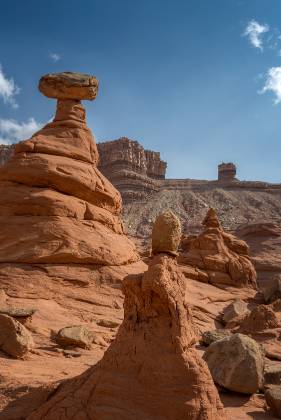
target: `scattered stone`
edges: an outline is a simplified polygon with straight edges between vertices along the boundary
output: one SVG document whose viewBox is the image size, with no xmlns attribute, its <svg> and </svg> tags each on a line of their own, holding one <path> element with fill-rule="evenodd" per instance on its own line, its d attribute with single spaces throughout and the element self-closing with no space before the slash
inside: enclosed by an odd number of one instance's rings
<svg viewBox="0 0 281 420">
<path fill-rule="evenodd" d="M 36 309 L 30 308 L 26 308 L 6 307 L 0 307 L 0 314 L 4 314 L 16 319 L 18 321 L 23 324 L 26 324 L 28 320 L 29 321 L 31 320 L 32 316 L 36 311 Z"/>
<path fill-rule="evenodd" d="M 177 251 L 181 238 L 181 225 L 179 219 L 172 211 L 168 210 L 158 216 L 155 221 L 152 232 L 152 251 L 153 255 L 161 253 L 165 253 L 174 256 L 178 255 Z"/>
<path fill-rule="evenodd" d="M 93 341 L 93 334 L 86 326 L 82 325 L 75 326 L 71 326 L 61 329 L 58 333 L 56 337 L 56 341 L 63 347 L 72 345 L 86 349 L 90 348 Z"/>
<path fill-rule="evenodd" d="M 99 334 L 94 333 L 93 336 L 93 343 L 98 345 L 102 347 L 107 347 L 108 345 L 108 344 L 104 338 Z"/>
<path fill-rule="evenodd" d="M 13 357 L 18 358 L 22 358 L 27 352 L 33 348 L 34 344 L 32 337 L 29 331 L 19 322 L 8 315 L 0 314 L 0 349 L 4 352 Z"/>
<path fill-rule="evenodd" d="M 225 388 L 233 391 L 248 394 L 253 394 L 262 388 L 263 382 L 264 359 L 264 355 L 258 343 L 254 340 L 242 334 L 233 334 L 233 335 L 212 343 L 207 349 L 203 357 L 208 365 L 214 381 Z"/>
<path fill-rule="evenodd" d="M 277 299 L 281 299 L 281 275 L 278 275 L 274 277 L 271 285 L 266 289 L 263 291 L 265 302 L 268 304 L 275 302 Z"/>
<path fill-rule="evenodd" d="M 267 365 L 265 366 L 264 375 L 264 387 L 267 387 L 267 385 L 281 385 L 281 363 L 275 363 L 273 364 Z"/>
<path fill-rule="evenodd" d="M 81 357 L 81 353 L 74 350 L 63 350 L 63 352 L 64 356 L 69 358 L 76 357 Z"/>
<path fill-rule="evenodd" d="M 229 305 L 224 309 L 223 318 L 224 325 L 238 316 L 244 315 L 247 312 L 249 312 L 246 303 L 240 299 L 237 299 Z"/>
<path fill-rule="evenodd" d="M 253 333 L 263 331 L 270 329 L 277 328 L 279 324 L 277 317 L 273 309 L 266 305 L 259 305 L 253 309 L 245 318 L 242 322 L 240 328 L 241 332 Z"/>
<path fill-rule="evenodd" d="M 72 72 L 63 72 L 59 73 L 49 74 L 42 76 L 39 82 L 39 89 L 41 93 L 50 98 L 63 99 L 81 100 L 85 99 L 89 100 L 93 100 L 97 97 L 99 81 L 93 76 L 85 74 Z"/>
<path fill-rule="evenodd" d="M 278 417 L 279 418 L 281 418 L 281 387 L 277 386 L 279 387 L 274 387 L 267 390 L 266 390 L 265 394 L 265 398 L 266 402 L 272 411 L 272 413 Z"/>
<path fill-rule="evenodd" d="M 215 342 L 231 335 L 231 332 L 227 330 L 220 329 L 220 330 L 205 331 L 202 335 L 202 342 L 206 345 L 208 346 L 214 342 Z"/>
<path fill-rule="evenodd" d="M 115 328 L 119 326 L 121 324 L 115 321 L 103 319 L 97 321 L 97 325 L 107 328 Z"/>
</svg>

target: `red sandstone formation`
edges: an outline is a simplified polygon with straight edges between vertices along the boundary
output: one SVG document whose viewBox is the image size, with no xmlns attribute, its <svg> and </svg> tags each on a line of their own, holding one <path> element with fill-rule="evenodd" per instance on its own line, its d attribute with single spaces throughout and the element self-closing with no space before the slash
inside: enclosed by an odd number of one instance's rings
<svg viewBox="0 0 281 420">
<path fill-rule="evenodd" d="M 130 202 L 133 200 L 144 200 L 150 194 L 159 190 L 157 179 L 165 179 L 166 163 L 160 159 L 160 153 L 146 150 L 136 141 L 129 140 L 128 138 L 124 137 L 115 141 L 101 143 L 97 144 L 100 157 L 99 168 L 122 194 L 123 202 Z"/>
<path fill-rule="evenodd" d="M 220 163 L 222 164 L 218 165 L 218 181 L 227 182 L 235 181 L 236 180 L 235 175 L 236 177 L 236 165 L 232 163 Z"/>
<path fill-rule="evenodd" d="M 256 288 L 256 273 L 249 256 L 249 249 L 247 245 L 244 241 L 239 240 L 234 236 L 223 231 L 218 220 L 215 210 L 211 208 L 203 221 L 204 231 L 196 237 L 185 241 L 186 245 L 185 251 L 180 255 L 178 260 L 180 264 L 184 265 L 184 270 L 187 277 L 213 284 L 221 284 L 242 287 L 246 286 Z"/>
<path fill-rule="evenodd" d="M 93 99 L 97 90 L 97 80 L 89 77 L 91 84 L 85 87 L 85 75 L 81 75 L 81 86 L 79 87 L 80 75 L 65 73 L 62 75 L 48 75 L 40 80 L 40 89 L 50 96 L 59 96 L 55 119 L 38 132 L 29 140 L 17 143 L 13 157 L 0 170 L 0 243 L 0 262 L 43 263 L 90 263 L 106 265 L 120 265 L 135 261 L 138 257 L 132 244 L 123 233 L 123 226 L 120 218 L 121 206 L 121 198 L 119 193 L 97 169 L 98 153 L 93 137 L 85 122 L 85 111 L 79 100 L 72 98 L 73 94 L 86 99 Z"/>
<path fill-rule="evenodd" d="M 174 257 L 163 253 L 155 256 L 151 261 L 147 272 L 142 275 L 127 277 L 122 284 L 125 295 L 124 310 L 124 320 L 115 339 L 100 362 L 79 377 L 63 383 L 44 405 L 28 417 L 29 420 L 50 419 L 71 420 L 81 420 L 85 418 L 104 420 L 116 418 L 121 420 L 142 419 L 150 420 L 159 419 L 173 420 L 178 419 L 205 420 L 225 419 L 218 394 L 206 365 L 196 351 L 190 347 L 195 341 L 196 333 L 191 314 L 184 300 L 185 280 L 177 267 Z M 163 236 L 167 238 L 171 232 L 167 225 L 163 230 Z M 155 236 L 160 233 L 155 230 Z M 175 242 L 170 241 L 173 247 Z"/>
</svg>

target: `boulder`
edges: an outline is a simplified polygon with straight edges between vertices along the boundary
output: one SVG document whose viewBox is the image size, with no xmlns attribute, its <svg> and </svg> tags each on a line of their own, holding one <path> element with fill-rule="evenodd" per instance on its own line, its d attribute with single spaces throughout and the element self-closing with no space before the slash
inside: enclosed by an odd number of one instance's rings
<svg viewBox="0 0 281 420">
<path fill-rule="evenodd" d="M 49 74 L 42 76 L 39 82 L 39 91 L 49 98 L 62 99 L 84 100 L 83 99 L 91 100 L 95 99 L 97 95 L 99 82 L 94 76 L 86 74 L 70 72 L 64 72 L 60 73 Z"/>
<path fill-rule="evenodd" d="M 201 341 L 206 345 L 208 346 L 214 342 L 215 342 L 231 335 L 231 333 L 230 331 L 221 329 L 222 330 L 217 330 L 207 331 L 203 332 Z"/>
<path fill-rule="evenodd" d="M 212 343 L 206 350 L 203 358 L 207 363 L 213 378 L 216 383 L 232 391 L 248 394 L 253 394 L 262 388 L 263 382 L 264 359 L 264 355 L 258 343 L 254 340 L 242 334 L 233 334 L 233 335 Z"/>
<path fill-rule="evenodd" d="M 241 323 L 240 328 L 240 332 L 253 333 L 263 331 L 269 329 L 273 329 L 278 327 L 279 325 L 278 319 L 273 309 L 266 305 L 258 305 L 245 317 Z"/>
<path fill-rule="evenodd" d="M 31 320 L 32 316 L 36 311 L 35 309 L 31 308 L 20 308 L 14 307 L 8 306 L 10 307 L 0 307 L 0 314 L 4 314 L 16 319 L 18 321 L 22 324 L 26 324 L 27 322 Z"/>
<path fill-rule="evenodd" d="M 0 348 L 2 351 L 15 358 L 22 358 L 34 347 L 34 343 L 31 335 L 29 331 L 20 323 L 8 315 L 0 314 Z"/>
<path fill-rule="evenodd" d="M 189 240 L 185 249 L 179 256 L 178 260 L 180 264 L 184 266 L 188 265 L 192 268 L 194 273 L 191 277 L 197 280 L 206 282 L 205 277 L 198 275 L 198 270 L 206 272 L 208 283 L 228 286 L 257 288 L 256 279 L 256 272 L 249 255 L 249 248 L 245 242 L 237 239 L 234 235 L 224 232 L 219 222 L 218 218 L 214 209 L 210 209 L 203 221 L 204 231 L 194 238 Z"/>
<path fill-rule="evenodd" d="M 243 301 L 241 299 L 237 299 L 229 305 L 224 309 L 223 316 L 223 320 L 224 324 L 226 324 L 231 321 L 238 316 L 245 315 L 248 311 L 247 304 Z"/>
<path fill-rule="evenodd" d="M 155 221 L 152 232 L 152 252 L 154 255 L 158 253 L 164 253 L 169 254 L 174 256 L 178 255 L 177 252 L 178 248 L 181 238 L 181 227 L 179 219 L 169 210 L 168 210 L 158 216 Z"/>
<path fill-rule="evenodd" d="M 268 365 L 265 366 L 264 373 L 264 387 L 268 387 L 270 385 L 281 385 L 281 363 L 279 362 L 275 362 L 277 363 L 272 363 Z"/>
<path fill-rule="evenodd" d="M 273 414 L 279 418 L 281 418 L 281 388 L 279 385 L 278 387 L 274 387 L 267 390 L 266 389 L 265 395 L 265 399 Z"/>
<path fill-rule="evenodd" d="M 281 298 L 281 275 L 276 275 L 273 279 L 271 285 L 264 290 L 264 296 L 265 302 L 269 304 L 272 303 Z"/>
<path fill-rule="evenodd" d="M 56 337 L 56 341 L 63 347 L 73 346 L 88 349 L 90 348 L 93 341 L 93 334 L 86 326 L 82 325 L 75 326 L 70 326 L 62 328 L 58 333 Z"/>
<path fill-rule="evenodd" d="M 141 419 L 149 420 L 162 419 L 168 420 L 183 419 L 197 420 L 201 419 L 212 420 L 222 420 L 226 419 L 221 402 L 207 366 L 198 353 L 192 346 L 197 341 L 197 333 L 190 310 L 185 302 L 185 294 L 186 282 L 174 258 L 167 254 L 163 254 L 161 247 L 158 254 L 151 259 L 148 269 L 145 273 L 127 277 L 123 280 L 124 302 L 124 320 L 119 329 L 116 337 L 107 350 L 99 363 L 78 377 L 61 383 L 59 387 L 41 407 L 26 419 L 31 420 L 52 420 L 56 418 L 79 420 L 83 418 L 105 420 L 116 418 L 124 420 Z M 167 241 L 170 245 L 174 241 Z"/>
</svg>

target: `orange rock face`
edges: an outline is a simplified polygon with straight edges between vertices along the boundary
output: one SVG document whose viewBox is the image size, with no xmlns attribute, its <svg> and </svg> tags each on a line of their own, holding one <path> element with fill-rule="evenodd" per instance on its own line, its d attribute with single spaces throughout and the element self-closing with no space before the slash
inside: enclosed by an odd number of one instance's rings
<svg viewBox="0 0 281 420">
<path fill-rule="evenodd" d="M 184 301 L 185 281 L 173 257 L 161 254 L 154 257 L 147 272 L 142 275 L 126 277 L 123 284 L 125 296 L 125 317 L 115 340 L 107 350 L 102 360 L 94 367 L 88 370 L 78 378 L 67 381 L 61 385 L 52 397 L 38 410 L 29 416 L 28 420 L 50 419 L 58 418 L 62 420 L 70 419 L 75 420 L 87 418 L 105 420 L 116 418 L 124 420 L 139 419 L 154 420 L 159 418 L 164 419 L 220 420 L 225 419 L 222 405 L 206 364 L 191 346 L 196 338 L 196 332 L 190 312 Z"/>
<path fill-rule="evenodd" d="M 249 248 L 245 242 L 228 233 L 224 232 L 215 213 L 214 209 L 210 209 L 203 222 L 204 230 L 199 236 L 183 241 L 184 252 L 179 257 L 179 263 L 183 265 L 187 276 L 200 281 L 213 284 L 221 284 L 230 285 L 238 287 L 251 287 L 256 288 L 256 273 L 249 255 Z"/>
<path fill-rule="evenodd" d="M 43 263 L 89 263 L 107 265 L 121 265 L 138 260 L 134 246 L 123 233 L 123 227 L 120 216 L 121 208 L 120 194 L 104 176 L 97 170 L 98 151 L 93 137 L 85 121 L 85 110 L 79 100 L 59 99 L 54 121 L 48 124 L 31 138 L 16 145 L 14 155 L 0 171 L 0 262 Z"/>
</svg>

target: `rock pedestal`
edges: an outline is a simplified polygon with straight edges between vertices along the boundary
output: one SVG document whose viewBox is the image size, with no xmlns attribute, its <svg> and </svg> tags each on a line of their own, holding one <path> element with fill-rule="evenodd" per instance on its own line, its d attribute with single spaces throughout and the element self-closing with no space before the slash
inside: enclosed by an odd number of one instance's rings
<svg viewBox="0 0 281 420">
<path fill-rule="evenodd" d="M 97 93 L 98 82 L 94 77 L 75 73 L 62 73 L 44 76 L 40 81 L 39 88 L 46 96 L 59 99 L 54 120 L 27 140 L 17 144 L 12 158 L 0 170 L 0 263 L 82 263 L 106 265 L 121 265 L 138 260 L 134 246 L 123 233 L 123 227 L 120 215 L 121 209 L 121 198 L 119 193 L 99 171 L 96 166 L 98 159 L 98 152 L 92 133 L 86 125 L 84 108 L 79 99 L 94 99 Z"/>
</svg>

